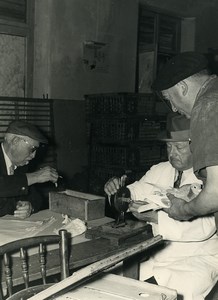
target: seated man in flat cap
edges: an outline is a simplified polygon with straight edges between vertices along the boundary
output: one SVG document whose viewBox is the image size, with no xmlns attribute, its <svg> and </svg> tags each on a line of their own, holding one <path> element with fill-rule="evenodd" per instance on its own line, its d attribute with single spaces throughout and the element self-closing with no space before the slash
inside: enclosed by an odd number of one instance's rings
<svg viewBox="0 0 218 300">
<path fill-rule="evenodd" d="M 40 195 L 32 185 L 36 183 L 42 183 L 50 181 L 54 183 L 57 181 L 58 177 L 57 171 L 53 168 L 47 166 L 32 173 L 27 173 L 27 166 L 31 160 L 35 157 L 37 149 L 41 143 L 47 143 L 47 139 L 42 134 L 34 125 L 21 121 L 13 121 L 9 126 L 5 134 L 4 140 L 0 148 L 0 216 L 3 216 L 7 214 L 14 214 L 14 216 L 22 219 L 30 216 L 32 212 L 36 212 L 41 209 L 42 201 Z"/>
</svg>

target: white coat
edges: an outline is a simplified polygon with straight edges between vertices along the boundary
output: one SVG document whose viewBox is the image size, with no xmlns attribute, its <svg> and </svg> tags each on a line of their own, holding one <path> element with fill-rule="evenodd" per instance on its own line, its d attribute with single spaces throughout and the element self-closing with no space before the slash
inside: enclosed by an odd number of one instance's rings
<svg viewBox="0 0 218 300">
<path fill-rule="evenodd" d="M 191 221 L 178 221 L 168 217 L 167 213 L 159 209 L 158 214 L 158 225 L 152 224 L 154 234 L 161 234 L 166 241 L 166 246 L 161 250 L 156 253 L 146 261 L 140 264 L 140 280 L 145 280 L 150 277 L 154 276 L 158 284 L 164 286 L 177 290 L 178 294 L 183 295 L 183 300 L 197 300 L 204 299 L 218 280 L 218 238 L 216 231 L 215 219 L 213 215 L 211 216 L 200 217 Z M 177 172 L 169 162 L 163 162 L 154 166 L 139 180 L 128 186 L 131 192 L 131 198 L 134 200 L 143 200 L 147 194 L 155 191 L 155 187 L 147 183 L 151 183 L 167 187 L 173 187 Z M 194 174 L 192 168 L 183 172 L 182 180 L 180 186 L 187 184 L 197 183 L 201 183 Z"/>
</svg>

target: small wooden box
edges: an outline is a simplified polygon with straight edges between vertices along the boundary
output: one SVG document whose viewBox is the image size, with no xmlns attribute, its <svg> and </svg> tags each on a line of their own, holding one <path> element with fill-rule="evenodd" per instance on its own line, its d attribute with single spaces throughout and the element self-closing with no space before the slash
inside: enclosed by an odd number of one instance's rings
<svg viewBox="0 0 218 300">
<path fill-rule="evenodd" d="M 51 211 L 58 212 L 63 214 L 67 214 L 69 216 L 82 219 L 82 220 L 87 221 L 103 218 L 105 217 L 105 198 L 100 196 L 84 193 L 72 190 L 66 190 L 62 192 L 49 192 L 49 208 Z"/>
</svg>

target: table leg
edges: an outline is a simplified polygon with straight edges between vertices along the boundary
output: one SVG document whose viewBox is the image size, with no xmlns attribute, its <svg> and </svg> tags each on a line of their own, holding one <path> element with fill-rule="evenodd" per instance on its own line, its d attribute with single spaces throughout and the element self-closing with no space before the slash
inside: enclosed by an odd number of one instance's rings
<svg viewBox="0 0 218 300">
<path fill-rule="evenodd" d="M 123 276 L 138 280 L 139 278 L 139 272 L 140 262 L 139 255 L 138 255 L 131 257 L 124 260 L 123 263 Z"/>
</svg>

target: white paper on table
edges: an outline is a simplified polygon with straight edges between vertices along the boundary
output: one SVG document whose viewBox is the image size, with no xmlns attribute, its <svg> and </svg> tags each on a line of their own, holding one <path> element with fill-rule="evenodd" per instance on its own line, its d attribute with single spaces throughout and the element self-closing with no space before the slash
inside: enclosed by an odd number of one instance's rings
<svg viewBox="0 0 218 300">
<path fill-rule="evenodd" d="M 16 220 L 0 219 L 0 245 L 2 245 L 13 241 L 16 240 L 25 238 L 35 236 L 41 232 L 55 222 L 56 219 L 53 216 L 42 221 L 36 221 Z"/>
<path fill-rule="evenodd" d="M 71 220 L 67 215 L 63 215 L 64 218 L 63 225 L 62 227 L 54 230 L 54 233 L 58 234 L 58 231 L 61 229 L 66 229 L 69 234 L 70 232 L 71 238 L 76 236 L 80 235 L 86 231 L 86 226 L 84 222 L 78 218 Z"/>
</svg>

